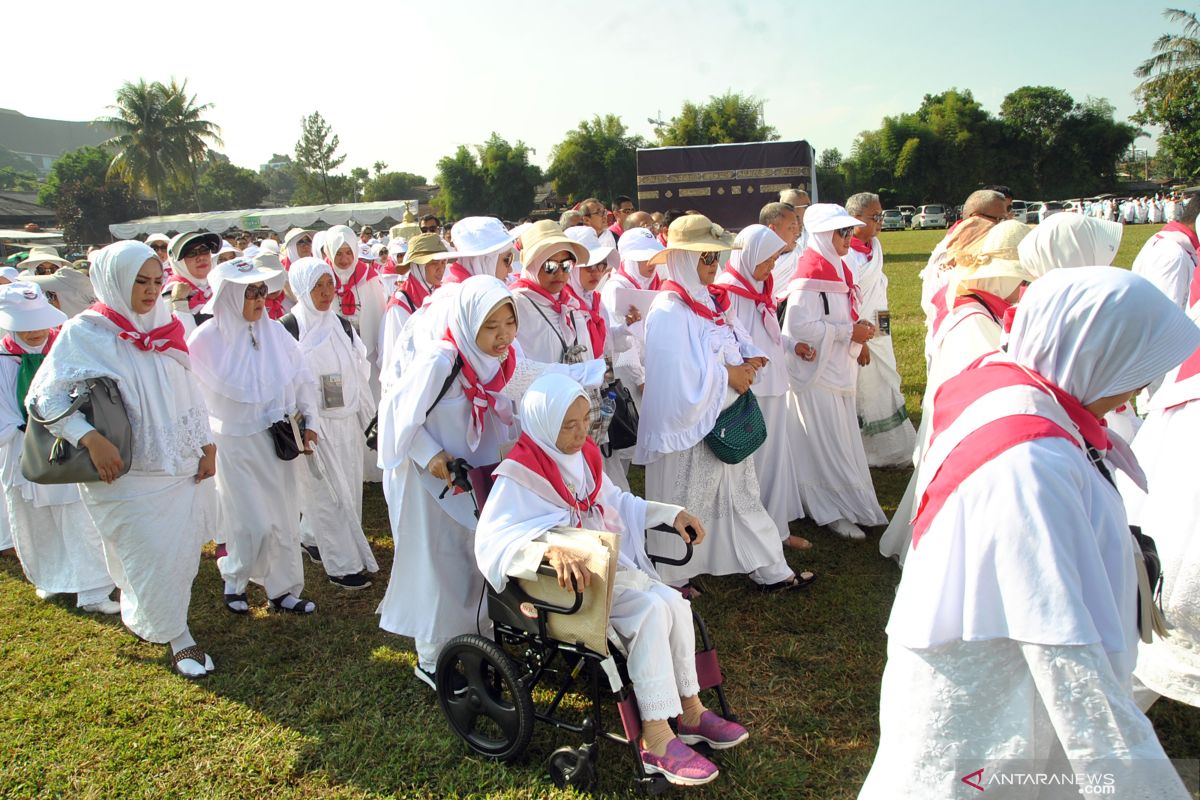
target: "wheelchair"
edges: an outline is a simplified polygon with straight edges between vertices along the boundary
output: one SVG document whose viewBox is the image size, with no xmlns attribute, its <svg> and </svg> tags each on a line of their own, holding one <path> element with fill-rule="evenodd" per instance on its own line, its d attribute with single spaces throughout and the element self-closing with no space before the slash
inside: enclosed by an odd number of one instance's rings
<svg viewBox="0 0 1200 800">
<path fill-rule="evenodd" d="M 641 720 L 623 656 L 614 649 L 610 657 L 576 643 L 551 638 L 547 628 L 548 616 L 576 614 L 583 604 L 584 595 L 573 585 L 573 603 L 560 605 L 532 597 L 513 579 L 501 593 L 486 587 L 487 612 L 494 626 L 493 638 L 472 634 L 458 636 L 447 643 L 439 657 L 436 672 L 438 702 L 450 727 L 475 753 L 497 762 L 510 763 L 523 757 L 539 721 L 582 738 L 582 744 L 555 749 L 546 762 L 551 779 L 558 788 L 570 786 L 585 792 L 595 789 L 600 741 L 612 742 L 631 752 L 636 769 L 636 786 L 652 796 L 663 793 L 670 785 L 665 776 L 646 773 L 640 755 Z M 736 721 L 727 702 L 717 653 L 703 619 L 692 610 L 701 649 L 695 654 L 700 690 L 714 692 L 722 717 Z M 472 487 L 477 509 L 482 509 L 491 486 L 493 466 L 472 469 L 462 464 L 456 485 Z M 621 729 L 611 732 L 605 725 L 606 698 L 617 684 L 614 698 Z M 679 560 L 651 556 L 652 563 L 685 564 L 692 555 L 692 543 L 685 542 L 686 552 Z M 564 708 L 564 699 L 582 694 L 583 708 L 571 713 Z M 555 577 L 554 569 L 543 563 L 538 574 Z M 676 534 L 673 528 L 664 525 L 655 529 Z M 535 704 L 535 690 L 543 697 Z"/>
</svg>

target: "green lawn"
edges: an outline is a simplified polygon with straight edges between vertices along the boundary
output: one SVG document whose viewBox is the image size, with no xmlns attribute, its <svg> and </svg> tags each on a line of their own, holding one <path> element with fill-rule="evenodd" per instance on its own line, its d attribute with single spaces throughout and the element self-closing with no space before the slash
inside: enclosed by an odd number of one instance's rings
<svg viewBox="0 0 1200 800">
<path fill-rule="evenodd" d="M 221 608 L 221 585 L 212 559 L 206 556 L 194 587 L 191 616 L 194 635 L 214 654 L 220 673 L 194 684 L 170 673 L 163 647 L 139 642 L 113 620 L 81 615 L 67 601 L 38 602 L 13 558 L 0 563 L 0 797 L 364 798 L 369 797 L 563 797 L 544 776 L 544 757 L 570 739 L 539 728 L 525 763 L 503 768 L 470 756 L 445 725 L 431 693 L 413 678 L 410 642 L 379 632 L 373 611 L 383 593 L 392 548 L 382 496 L 377 489 L 368 494 L 365 523 L 384 572 L 371 590 L 341 594 L 308 564 L 308 593 L 322 606 L 314 619 L 266 616 L 262 594 L 250 596 L 256 607 L 249 617 L 235 617 Z M 884 660 L 884 627 L 899 572 L 879 557 L 874 540 L 856 545 L 799 525 L 817 546 L 804 560 L 789 552 L 793 564 L 817 571 L 821 578 L 807 593 L 762 598 L 742 579 L 704 580 L 707 594 L 697 602 L 718 641 L 732 702 L 753 733 L 751 743 L 721 758 L 723 776 L 712 787 L 691 793 L 694 797 L 854 798 L 870 764 L 877 735 L 878 686 Z M 918 411 L 924 382 L 917 272 L 942 232 L 891 232 L 883 237 L 890 275 L 894 333 L 910 411 Z M 1200 756 L 1200 712 L 1165 701 L 1152 714 L 1168 753 L 1176 757 Z M 601 792 L 605 796 L 625 796 L 632 766 L 624 753 L 608 747 L 602 760 Z M 881 502 L 890 515 L 907 481 L 907 472 L 880 473 L 875 476 Z M 1118 262 L 1127 266 L 1152 227 L 1131 228 Z"/>
</svg>

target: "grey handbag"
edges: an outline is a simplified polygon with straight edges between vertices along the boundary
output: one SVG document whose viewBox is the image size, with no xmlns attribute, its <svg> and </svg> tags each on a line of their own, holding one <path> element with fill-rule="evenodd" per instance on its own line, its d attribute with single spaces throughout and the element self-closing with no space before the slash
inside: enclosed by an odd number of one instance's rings
<svg viewBox="0 0 1200 800">
<path fill-rule="evenodd" d="M 92 377 L 85 380 L 86 391 L 79 391 L 71 405 L 65 412 L 51 419 L 40 419 L 30 406 L 21 455 L 21 470 L 24 477 L 31 482 L 41 484 L 62 484 L 96 482 L 101 479 L 86 448 L 72 446 L 66 441 L 53 435 L 45 425 L 58 422 L 80 410 L 88 422 L 118 449 L 123 464 L 118 477 L 129 471 L 132 458 L 132 432 L 127 412 L 116 381 L 107 377 Z"/>
</svg>

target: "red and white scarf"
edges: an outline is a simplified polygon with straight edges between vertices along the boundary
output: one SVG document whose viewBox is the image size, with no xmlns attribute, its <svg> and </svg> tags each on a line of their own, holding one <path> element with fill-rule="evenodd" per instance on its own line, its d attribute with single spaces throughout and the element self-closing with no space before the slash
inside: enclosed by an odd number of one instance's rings
<svg viewBox="0 0 1200 800">
<path fill-rule="evenodd" d="M 515 293 L 525 291 L 544 300 L 551 310 L 558 314 L 564 330 L 568 330 L 575 334 L 575 325 L 574 316 L 571 312 L 577 309 L 572 297 L 568 292 L 566 286 L 556 297 L 544 289 L 536 282 L 526 277 L 521 277 L 511 284 L 510 288 Z"/>
<path fill-rule="evenodd" d="M 662 282 L 662 290 L 673 293 L 695 314 L 719 326 L 724 326 L 726 322 L 722 313 L 723 309 L 716 311 L 693 299 L 684 286 L 670 280 Z M 718 299 L 714 297 L 714 303 Z M 721 304 L 727 306 L 727 302 Z"/>
<path fill-rule="evenodd" d="M 797 291 L 812 291 L 839 294 L 848 294 L 850 302 L 850 316 L 852 321 L 858 321 L 858 297 L 852 273 L 842 260 L 838 268 L 810 247 L 798 259 L 793 277 L 786 288 L 785 295 Z"/>
<path fill-rule="evenodd" d="M 398 283 L 387 303 L 389 309 L 394 306 L 398 306 L 410 314 L 414 313 L 418 309 L 423 306 L 432 293 L 410 269 L 408 274 L 404 281 Z"/>
<path fill-rule="evenodd" d="M 189 353 L 185 338 L 184 328 L 177 316 L 172 315 L 171 321 L 164 325 L 146 332 L 141 332 L 125 317 L 100 301 L 91 306 L 88 310 L 101 316 L 118 330 L 118 338 L 129 343 L 137 349 L 144 352 L 156 352 L 173 357 L 185 366 L 190 367 Z"/>
<path fill-rule="evenodd" d="M 486 383 L 481 381 L 466 356 L 462 352 L 451 331 L 447 329 L 443 338 L 452 345 L 457 352 L 461 367 L 459 381 L 471 407 L 471 417 L 468 434 L 468 442 L 473 449 L 477 446 L 484 430 L 486 413 L 490 409 L 501 415 L 502 421 L 511 422 L 511 414 L 505 414 L 498 405 L 495 394 L 502 390 L 514 374 L 516 361 L 516 353 L 510 344 L 506 358 L 500 360 L 500 366 L 495 375 Z"/>
<path fill-rule="evenodd" d="M 593 291 L 590 306 L 568 285 L 564 290 L 579 307 L 587 317 L 587 326 L 592 349 L 592 358 L 603 358 L 607 337 L 607 324 L 601 304 L 601 297 L 599 291 Z"/>
<path fill-rule="evenodd" d="M 30 351 L 24 345 L 17 341 L 12 333 L 7 333 L 0 341 L 0 345 L 11 355 L 18 356 L 30 354 Z M 54 328 L 49 331 L 48 338 L 40 350 L 40 354 L 44 355 L 49 353 L 59 333 L 59 328 Z"/>
<path fill-rule="evenodd" d="M 360 259 L 356 264 L 353 273 L 344 283 L 337 273 L 337 267 L 334 268 L 334 277 L 337 296 L 340 298 L 340 312 L 343 317 L 353 317 L 358 311 L 360 306 L 354 291 L 357 286 L 373 278 L 378 274 L 375 267 Z"/>
<path fill-rule="evenodd" d="M 191 292 L 187 300 L 189 311 L 196 314 L 212 298 L 212 290 L 211 286 L 200 287 L 191 280 L 176 272 L 172 274 L 164 287 L 164 291 L 169 290 L 174 283 L 181 283 L 191 288 Z"/>
<path fill-rule="evenodd" d="M 581 498 L 567 486 L 558 465 L 527 433 L 522 433 L 494 474 L 506 476 L 548 500 L 553 502 L 545 490 L 545 485 L 551 489 L 555 498 L 571 511 L 573 525 L 583 526 L 584 519 L 594 513 L 603 516 L 605 511 L 597 499 L 603 484 L 603 459 L 598 447 L 591 438 L 586 438 L 582 452 L 590 490 L 580 487 L 584 494 Z"/>
<path fill-rule="evenodd" d="M 643 282 L 640 277 L 636 278 L 629 273 L 625 268 L 624 262 L 622 262 L 615 273 L 625 279 L 634 289 L 654 291 L 661 290 L 663 282 L 656 269 L 647 286 L 643 286 Z"/>
<path fill-rule="evenodd" d="M 782 338 L 777 313 L 777 306 L 774 296 L 774 278 L 769 274 L 763 283 L 763 287 L 761 291 L 755 289 L 750 281 L 735 269 L 727 265 L 723 273 L 731 277 L 732 281 L 721 281 L 710 286 L 710 293 L 716 297 L 726 293 L 735 295 L 754 302 L 761 316 L 764 328 L 775 344 L 781 344 Z"/>
</svg>

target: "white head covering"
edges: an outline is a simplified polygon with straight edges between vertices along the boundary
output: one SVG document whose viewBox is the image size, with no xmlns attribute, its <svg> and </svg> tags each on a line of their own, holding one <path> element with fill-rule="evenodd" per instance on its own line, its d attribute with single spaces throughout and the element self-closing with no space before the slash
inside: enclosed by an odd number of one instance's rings
<svg viewBox="0 0 1200 800">
<path fill-rule="evenodd" d="M 501 367 L 501 360 L 482 351 L 476 343 L 476 337 L 488 316 L 495 308 L 505 302 L 512 303 L 515 315 L 516 309 L 512 294 L 501 281 L 493 276 L 473 276 L 462 282 L 460 290 L 454 295 L 455 306 L 446 324 L 452 333 L 460 351 L 481 382 L 487 383 Z"/>
<path fill-rule="evenodd" d="M 1174 368 L 1200 346 L 1200 329 L 1177 306 L 1150 282 L 1125 270 L 1109 267 L 1082 267 L 1077 269 L 1056 271 L 1034 282 L 1024 295 L 1016 313 L 1007 348 L 1011 360 L 1032 369 L 1086 405 L 1102 398 L 1134 391 Z"/>
<path fill-rule="evenodd" d="M 21 272 L 14 267 L 7 266 L 3 267 L 0 267 L 0 277 L 7 279 L 11 282 L 17 280 L 20 273 Z"/>
<path fill-rule="evenodd" d="M 269 253 L 275 255 L 279 255 L 280 251 L 279 243 L 273 239 L 268 238 L 263 241 L 260 246 L 260 253 Z"/>
<path fill-rule="evenodd" d="M 69 317 L 78 315 L 96 301 L 95 291 L 88 275 L 76 269 L 61 269 L 52 275 L 33 276 L 28 280 L 42 287 L 43 291 L 51 291 L 57 293 L 60 310 Z"/>
<path fill-rule="evenodd" d="M 355 260 L 349 268 L 339 269 L 335 267 L 335 271 L 343 278 L 348 277 L 356 268 L 359 255 L 359 241 L 358 237 L 351 228 L 345 225 L 336 225 L 326 231 L 323 241 L 323 249 L 325 258 L 330 264 L 334 263 L 337 252 L 344 246 L 348 246 L 354 255 Z"/>
<path fill-rule="evenodd" d="M 483 255 L 460 257 L 456 261 L 463 266 L 471 276 L 480 275 L 496 277 L 497 267 L 500 258 L 512 251 L 513 247 L 509 246 L 499 250 Z"/>
<path fill-rule="evenodd" d="M 1117 253 L 1123 232 L 1122 224 L 1069 213 L 1054 214 L 1020 242 L 1018 249 L 1021 265 L 1036 279 L 1056 268 L 1098 265 L 1103 266 L 1111 265 Z"/>
<path fill-rule="evenodd" d="M 735 247 L 729 258 L 728 267 L 739 274 L 758 290 L 762 289 L 763 281 L 756 280 L 753 274 L 757 266 L 783 251 L 787 243 L 766 225 L 753 224 L 742 229 L 735 239 Z"/>
<path fill-rule="evenodd" d="M 715 308 L 706 287 L 699 279 L 698 270 L 700 252 L 681 250 L 669 250 L 666 255 L 666 267 L 670 279 L 684 288 L 692 299 L 709 308 Z"/>
<path fill-rule="evenodd" d="M 261 269 L 243 257 L 231 260 L 215 267 L 212 273 L 213 297 L 203 310 L 213 316 L 193 332 L 188 343 L 196 376 L 209 391 L 240 403 L 270 404 L 271 421 L 281 419 L 294 402 L 291 387 L 297 361 L 289 354 L 288 344 L 292 344 L 291 353 L 297 352 L 289 334 L 265 313 L 254 323 L 244 318 L 245 288 L 255 283 L 264 282 L 271 293 L 283 287 L 284 275 L 282 271 Z"/>
<path fill-rule="evenodd" d="M 824 231 L 820 232 L 809 232 L 806 248 L 814 251 L 831 264 L 840 269 L 842 258 L 837 252 L 832 242 L 835 232 L 831 231 Z"/>
<path fill-rule="evenodd" d="M 593 488 L 585 485 L 587 471 L 582 452 L 568 455 L 559 450 L 556 445 L 565 415 L 573 402 L 578 398 L 587 398 L 586 393 L 578 383 L 566 375 L 548 373 L 542 375 L 533 382 L 522 398 L 520 414 L 522 429 L 555 463 L 567 483 L 575 487 L 579 496 Z"/>
<path fill-rule="evenodd" d="M 287 280 L 296 298 L 296 303 L 291 312 L 297 320 L 300 334 L 299 340 L 302 353 L 320 346 L 331 336 L 338 335 L 344 338 L 344 334 L 332 308 L 322 312 L 316 309 L 311 296 L 311 292 L 322 275 L 329 275 L 332 281 L 334 277 L 333 269 L 327 262 L 315 257 L 304 257 L 293 262 L 289 269 Z"/>
<path fill-rule="evenodd" d="M 319 258 L 325 258 L 324 248 L 324 244 L 327 232 L 325 231 L 319 231 L 312 234 L 312 256 Z"/>
<path fill-rule="evenodd" d="M 43 330 L 57 327 L 67 320 L 67 316 L 58 309 L 51 305 L 40 287 L 34 284 L 25 282 L 16 282 L 8 285 L 0 286 L 0 327 L 13 333 Z"/>
<path fill-rule="evenodd" d="M 314 245 L 312 251 L 315 256 L 320 257 L 320 251 L 316 244 L 311 232 L 302 228 L 292 228 L 286 234 L 284 240 L 284 252 L 290 263 L 295 261 L 300 258 L 297 247 L 297 242 L 303 235 L 307 234 Z"/>
<path fill-rule="evenodd" d="M 164 303 L 158 302 L 147 314 L 134 314 L 130 304 L 136 279 L 142 266 L 152 258 L 162 266 L 151 248 L 143 243 L 131 240 L 118 242 L 103 248 L 95 253 L 89 273 L 98 300 L 124 317 L 139 331 L 145 333 L 169 323 L 173 314 Z"/>
</svg>

